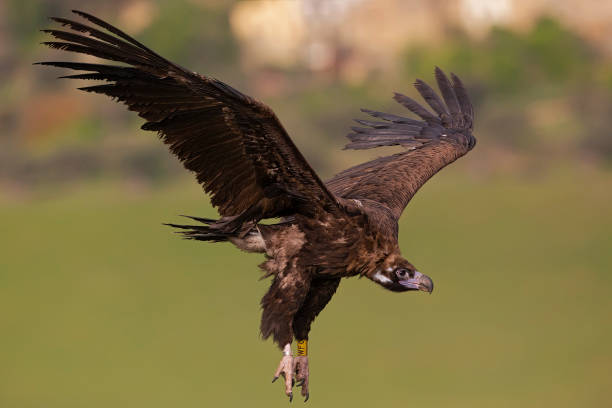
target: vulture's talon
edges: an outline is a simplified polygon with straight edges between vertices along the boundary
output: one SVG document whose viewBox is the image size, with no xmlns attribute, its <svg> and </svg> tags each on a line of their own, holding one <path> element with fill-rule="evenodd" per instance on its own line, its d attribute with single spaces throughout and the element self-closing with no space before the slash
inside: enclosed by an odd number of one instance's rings
<svg viewBox="0 0 612 408">
<path fill-rule="evenodd" d="M 301 394 L 307 401 L 309 394 L 309 373 L 308 356 L 298 356 L 294 358 L 294 370 L 296 381 L 297 379 L 296 385 L 301 388 Z"/>
<path fill-rule="evenodd" d="M 277 376 L 275 376 L 272 381 L 272 383 L 273 383 L 278 380 L 279 377 Z"/>
<path fill-rule="evenodd" d="M 292 400 L 292 390 L 294 379 L 294 358 L 290 355 L 286 355 L 282 357 L 282 358 L 276 371 L 274 375 L 275 379 L 283 375 L 285 382 L 285 391 L 286 395 L 290 397 L 290 400 Z"/>
<path fill-rule="evenodd" d="M 307 391 L 304 401 L 305 404 L 308 400 L 309 398 L 309 393 Z"/>
<path fill-rule="evenodd" d="M 293 399 L 293 394 L 291 391 L 289 394 L 289 402 L 291 403 Z"/>
</svg>

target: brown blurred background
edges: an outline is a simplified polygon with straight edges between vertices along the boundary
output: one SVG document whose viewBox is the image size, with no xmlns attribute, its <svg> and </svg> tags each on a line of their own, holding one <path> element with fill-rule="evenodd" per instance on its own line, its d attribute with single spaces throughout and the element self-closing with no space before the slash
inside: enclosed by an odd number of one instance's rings
<svg viewBox="0 0 612 408">
<path fill-rule="evenodd" d="M 373 1 L 359 0 L 331 1 L 138 1 L 78 2 L 75 1 L 4 1 L 0 15 L 0 55 L 3 80 L 0 101 L 1 184 L 4 191 L 18 194 L 48 183 L 82 183 L 96 177 L 129 177 L 145 184 L 167 181 L 180 173 L 172 158 L 151 138 L 134 138 L 138 119 L 108 101 L 74 92 L 75 83 L 53 80 L 60 72 L 31 66 L 32 61 L 67 57 L 42 48 L 40 28 L 48 27 L 47 15 L 64 15 L 75 6 L 111 20 L 169 58 L 199 72 L 213 75 L 269 103 L 279 115 L 314 165 L 327 176 L 348 164 L 336 157 L 352 118 L 360 116 L 358 107 L 398 110 L 390 98 L 392 91 L 413 93 L 411 84 L 416 77 L 431 81 L 433 65 L 458 73 L 469 86 L 476 106 L 480 153 L 470 161 L 479 173 L 536 171 L 569 159 L 588 165 L 605 166 L 612 156 L 612 138 L 608 137 L 612 81 L 612 5 L 605 2 L 524 0 Z"/>
<path fill-rule="evenodd" d="M 214 217 L 215 213 L 196 184 L 152 133 L 139 130 L 141 119 L 106 98 L 77 91 L 78 82 L 55 79 L 62 71 L 31 64 L 41 60 L 92 59 L 43 48 L 41 29 L 51 26 L 48 16 L 69 17 L 73 7 L 110 21 L 173 62 L 226 82 L 271 105 L 313 167 L 325 178 L 342 169 L 382 153 L 340 151 L 353 118 L 363 117 L 359 107 L 406 114 L 391 98 L 393 90 L 415 96 L 412 82 L 418 77 L 432 84 L 434 65 L 461 76 L 475 104 L 477 148 L 433 179 L 411 203 L 402 220 L 401 244 L 405 255 L 436 281 L 437 293 L 430 297 L 392 296 L 364 281 L 349 280 L 315 324 L 311 350 L 314 406 L 514 406 L 603 407 L 611 402 L 612 286 L 612 172 L 612 2 L 591 0 L 276 0 L 248 1 L 192 0 L 77 1 L 7 0 L 0 2 L 0 283 L 0 377 L 0 407 L 267 405 L 285 403 L 280 388 L 267 384 L 279 355 L 272 345 L 257 340 L 258 302 L 268 283 L 257 281 L 256 258 L 228 248 L 181 242 L 160 224 L 180 213 Z"/>
</svg>

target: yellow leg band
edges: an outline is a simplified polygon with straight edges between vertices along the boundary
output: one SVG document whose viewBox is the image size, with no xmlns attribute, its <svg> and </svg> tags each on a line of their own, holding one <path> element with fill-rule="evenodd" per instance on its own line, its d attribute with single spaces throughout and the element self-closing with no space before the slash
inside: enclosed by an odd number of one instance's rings
<svg viewBox="0 0 612 408">
<path fill-rule="evenodd" d="M 299 340 L 297 343 L 297 356 L 307 356 L 308 342 L 308 340 Z"/>
</svg>

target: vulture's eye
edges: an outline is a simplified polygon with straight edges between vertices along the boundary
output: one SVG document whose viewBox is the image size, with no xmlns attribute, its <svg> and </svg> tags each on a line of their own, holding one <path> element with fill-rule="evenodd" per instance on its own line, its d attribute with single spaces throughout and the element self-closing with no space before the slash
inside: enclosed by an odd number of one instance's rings
<svg viewBox="0 0 612 408">
<path fill-rule="evenodd" d="M 396 275 L 400 278 L 404 278 L 408 275 L 408 271 L 405 269 L 401 268 L 396 270 Z"/>
</svg>

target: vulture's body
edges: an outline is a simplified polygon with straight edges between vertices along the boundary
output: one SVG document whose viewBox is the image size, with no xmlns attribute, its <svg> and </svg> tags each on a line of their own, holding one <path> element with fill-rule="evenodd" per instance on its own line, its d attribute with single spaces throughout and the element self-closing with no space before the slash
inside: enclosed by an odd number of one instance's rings
<svg viewBox="0 0 612 408">
<path fill-rule="evenodd" d="M 476 144 L 472 132 L 473 110 L 461 80 L 451 74 L 451 81 L 436 67 L 436 77 L 442 98 L 420 79 L 414 85 L 434 111 L 430 112 L 408 97 L 396 93 L 395 99 L 420 118 L 414 119 L 365 110 L 374 120 L 357 120 L 364 127 L 354 127 L 347 149 L 367 149 L 382 146 L 402 145 L 406 151 L 352 167 L 323 183 L 308 164 L 269 107 L 219 81 L 187 70 L 167 60 L 111 25 L 86 13 L 74 11 L 94 25 L 58 18 L 52 19 L 74 31 L 44 30 L 59 40 L 45 43 L 50 47 L 94 56 L 123 64 L 113 65 L 72 62 L 46 62 L 40 63 L 84 72 L 67 78 L 105 81 L 106 83 L 79 89 L 112 96 L 146 120 L 143 129 L 156 131 L 187 169 L 192 170 L 219 211 L 220 220 L 192 217 L 196 225 L 175 225 L 187 238 L 205 241 L 229 241 L 244 251 L 265 253 L 267 260 L 260 266 L 273 281 L 262 301 L 261 332 L 264 338 L 272 337 L 285 353 L 274 378 L 284 374 L 287 395 L 292 396 L 292 380 L 297 379 L 304 395 L 308 397 L 308 362 L 306 346 L 311 323 L 333 296 L 342 278 L 362 275 L 391 291 L 434 290 L 432 281 L 401 256 L 398 244 L 398 220 L 404 208 L 422 185 L 442 168 L 468 152 Z M 281 217 L 282 222 L 274 225 L 260 224 L 261 219 Z M 292 357 L 290 343 L 298 340 L 298 357 Z"/>
</svg>

